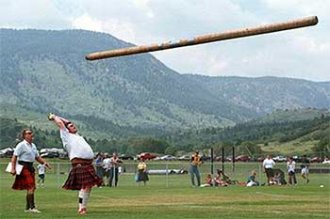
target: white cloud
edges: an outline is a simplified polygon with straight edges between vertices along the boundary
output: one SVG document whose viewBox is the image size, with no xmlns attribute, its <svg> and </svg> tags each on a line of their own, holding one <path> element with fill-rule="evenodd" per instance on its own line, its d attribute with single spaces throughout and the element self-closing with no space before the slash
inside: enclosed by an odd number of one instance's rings
<svg viewBox="0 0 330 219">
<path fill-rule="evenodd" d="M 72 20 L 72 26 L 77 29 L 82 29 L 94 31 L 104 32 L 103 27 L 103 26 L 102 22 L 89 16 L 86 14 L 83 15 Z"/>
</svg>

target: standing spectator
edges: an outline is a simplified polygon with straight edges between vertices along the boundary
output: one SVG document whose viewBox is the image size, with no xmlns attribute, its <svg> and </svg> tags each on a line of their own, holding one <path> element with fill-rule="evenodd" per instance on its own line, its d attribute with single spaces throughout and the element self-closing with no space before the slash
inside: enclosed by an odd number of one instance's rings
<svg viewBox="0 0 330 219">
<path fill-rule="evenodd" d="M 306 181 L 306 183 L 309 183 L 310 179 L 309 181 L 309 170 L 310 162 L 306 155 L 305 154 L 302 158 L 301 163 L 301 175 Z"/>
<path fill-rule="evenodd" d="M 147 167 L 146 163 L 145 163 L 143 158 L 140 158 L 140 160 L 137 166 L 138 173 L 137 174 L 136 182 L 141 182 L 142 180 L 145 186 L 146 184 L 146 182 L 149 181 L 148 173 L 147 171 Z"/>
<path fill-rule="evenodd" d="M 201 184 L 200 179 L 200 174 L 199 169 L 198 169 L 201 164 L 202 163 L 201 158 L 198 151 L 196 151 L 195 154 L 193 154 L 191 158 L 190 169 L 191 180 L 192 186 L 196 187 L 195 182 L 195 180 L 194 179 L 196 175 L 197 183 L 198 188 Z"/>
<path fill-rule="evenodd" d="M 36 188 L 35 177 L 35 170 L 33 166 L 34 159 L 40 164 L 44 164 L 47 168 L 51 168 L 48 164 L 44 159 L 40 157 L 35 144 L 33 142 L 33 136 L 34 138 L 33 132 L 29 129 L 24 129 L 22 132 L 23 141 L 22 141 L 16 145 L 13 155 L 11 159 L 12 167 L 11 174 L 16 176 L 14 183 L 12 187 L 15 190 L 27 190 L 26 199 L 26 208 L 25 212 L 36 213 L 42 213 L 36 208 L 35 204 L 34 193 Z M 16 168 L 16 162 L 24 166 L 20 174 L 21 175 L 16 175 Z"/>
<path fill-rule="evenodd" d="M 114 152 L 112 157 L 110 159 L 110 177 L 109 186 L 112 187 L 112 183 L 114 178 L 115 180 L 115 185 L 113 186 L 117 187 L 118 181 L 119 170 L 119 166 L 122 162 L 118 157 L 117 153 Z"/>
<path fill-rule="evenodd" d="M 63 186 L 64 189 L 71 190 L 79 190 L 78 197 L 78 201 L 79 205 L 78 212 L 81 215 L 85 215 L 87 212 L 87 206 L 89 197 L 93 186 L 97 185 L 98 186 L 102 185 L 102 180 L 97 176 L 93 165 L 94 153 L 91 147 L 82 136 L 79 135 L 77 128 L 73 123 L 66 119 L 60 117 L 53 114 L 49 114 L 48 119 L 54 122 L 59 127 L 61 139 L 64 147 L 68 153 L 72 166 L 72 168 L 69 174 L 68 178 Z"/>
<path fill-rule="evenodd" d="M 288 177 L 288 181 L 290 185 L 296 185 L 297 183 L 295 172 L 295 164 L 296 164 L 292 157 L 289 157 L 287 163 Z"/>
<path fill-rule="evenodd" d="M 272 155 L 268 155 L 264 161 L 263 162 L 263 167 L 265 174 L 266 172 L 267 181 L 268 185 L 270 185 L 274 184 L 274 173 L 273 169 L 275 165 L 275 163 L 271 156 Z"/>
<path fill-rule="evenodd" d="M 105 181 L 105 183 L 106 181 L 105 186 L 110 186 L 109 181 L 110 183 L 109 179 L 110 175 L 111 163 L 110 155 L 107 153 L 105 153 L 104 158 L 102 164 L 104 175 L 106 179 Z"/>
<path fill-rule="evenodd" d="M 38 164 L 37 168 L 38 170 L 38 186 L 40 187 L 44 187 L 45 173 L 45 164 Z"/>
<path fill-rule="evenodd" d="M 103 160 L 104 158 L 102 153 L 98 153 L 95 160 L 96 173 L 98 177 L 102 179 L 102 186 L 104 186 L 103 179 L 104 172 L 103 165 Z"/>
</svg>

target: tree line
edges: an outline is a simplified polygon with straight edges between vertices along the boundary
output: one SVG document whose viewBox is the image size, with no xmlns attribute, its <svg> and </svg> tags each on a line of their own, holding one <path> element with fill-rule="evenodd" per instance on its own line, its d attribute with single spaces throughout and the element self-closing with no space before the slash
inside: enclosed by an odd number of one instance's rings
<svg viewBox="0 0 330 219">
<path fill-rule="evenodd" d="M 330 116 L 326 116 L 322 115 L 321 117 L 315 117 L 314 119 L 291 122 L 272 122 L 266 123 L 250 122 L 237 125 L 233 127 L 221 128 L 209 128 L 201 130 L 179 131 L 178 132 L 161 136 L 136 135 L 129 137 L 114 139 L 99 139 L 85 138 L 92 146 L 95 151 L 106 152 L 111 153 L 115 151 L 119 153 L 131 154 L 133 155 L 142 152 L 151 152 L 161 154 L 174 154 L 189 152 L 195 150 L 206 150 L 213 147 L 215 154 L 220 154 L 223 147 L 226 154 L 231 154 L 232 147 L 236 148 L 237 153 L 252 155 L 259 155 L 263 153 L 260 145 L 266 145 L 270 142 L 274 142 L 285 143 L 300 138 L 300 141 L 315 140 L 319 142 L 314 146 L 313 151 L 316 154 L 320 154 L 325 156 L 330 154 L 330 144 L 329 140 L 330 126 Z M 17 119 L 4 118 L 0 117 L 1 129 L 0 142 L 1 148 L 12 147 L 20 140 L 20 134 L 23 128 L 31 128 L 36 133 L 34 141 L 39 148 L 63 147 L 57 130 L 44 130 L 34 127 L 30 127 L 25 124 L 18 122 Z"/>
</svg>

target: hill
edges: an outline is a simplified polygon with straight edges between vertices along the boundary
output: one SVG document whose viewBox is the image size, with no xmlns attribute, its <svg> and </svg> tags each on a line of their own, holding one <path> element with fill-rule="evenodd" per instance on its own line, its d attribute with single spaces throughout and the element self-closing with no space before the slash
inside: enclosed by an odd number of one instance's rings
<svg viewBox="0 0 330 219">
<path fill-rule="evenodd" d="M 132 45 L 107 34 L 81 30 L 65 30 L 61 31 L 0 29 L 1 47 L 0 59 L 1 63 L 0 98 L 1 115 L 8 118 L 15 118 L 19 121 L 44 129 L 48 129 L 50 125 L 45 119 L 47 112 L 53 112 L 71 118 L 77 123 L 82 130 L 97 138 L 107 137 L 113 139 L 118 139 L 141 135 L 156 136 L 170 132 L 181 130 L 198 130 L 210 127 L 226 127 L 264 115 L 278 109 L 306 108 L 307 107 L 328 109 L 330 104 L 330 82 L 313 82 L 303 80 L 271 77 L 257 78 L 225 77 L 211 77 L 191 75 L 182 75 L 170 69 L 149 54 L 143 54 L 132 56 L 89 62 L 84 59 L 85 54 L 99 50 L 120 48 Z"/>
</svg>

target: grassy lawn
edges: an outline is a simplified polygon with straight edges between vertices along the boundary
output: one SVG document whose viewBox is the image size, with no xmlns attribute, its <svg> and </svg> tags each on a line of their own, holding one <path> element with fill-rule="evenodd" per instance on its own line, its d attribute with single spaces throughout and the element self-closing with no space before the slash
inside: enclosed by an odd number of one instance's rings
<svg viewBox="0 0 330 219">
<path fill-rule="evenodd" d="M 125 173 L 120 176 L 118 188 L 105 187 L 93 189 L 88 206 L 88 214 L 83 218 L 123 218 L 127 219 L 140 218 L 174 219 L 181 218 L 257 218 L 279 218 L 283 219 L 290 218 L 308 219 L 313 218 L 330 218 L 330 179 L 329 174 L 311 174 L 309 184 L 305 184 L 298 175 L 298 185 L 293 187 L 289 186 L 275 186 L 245 187 L 240 186 L 197 188 L 191 188 L 189 174 L 164 176 L 151 175 L 147 186 L 137 185 L 134 181 L 134 173 Z M 66 191 L 60 188 L 67 175 L 57 173 L 62 171 L 64 163 L 59 166 L 53 163 L 53 169 L 46 176 L 46 183 L 45 188 L 41 188 L 36 191 L 36 202 L 41 214 L 34 214 L 24 213 L 25 199 L 25 191 L 15 191 L 10 188 L 14 178 L 3 171 L 6 162 L 2 162 L 0 180 L 0 218 L 82 218 L 77 213 L 77 191 Z M 244 182 L 251 168 L 257 169 L 260 164 L 253 164 L 237 163 L 235 173 L 229 174 L 240 181 Z M 168 163 L 148 163 L 153 168 L 162 168 L 166 166 L 181 167 L 186 167 L 188 164 Z M 210 171 L 207 163 L 202 169 L 203 177 Z M 263 174 L 258 177 L 261 182 L 265 180 Z M 230 170 L 230 165 L 225 167 Z M 320 187 L 321 183 L 325 187 Z"/>
</svg>

